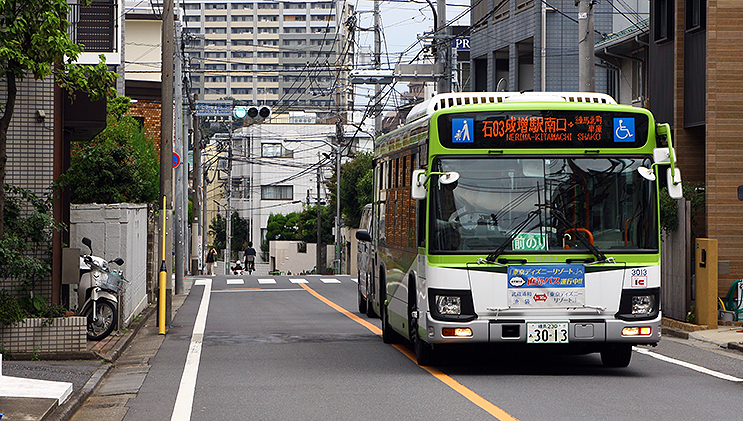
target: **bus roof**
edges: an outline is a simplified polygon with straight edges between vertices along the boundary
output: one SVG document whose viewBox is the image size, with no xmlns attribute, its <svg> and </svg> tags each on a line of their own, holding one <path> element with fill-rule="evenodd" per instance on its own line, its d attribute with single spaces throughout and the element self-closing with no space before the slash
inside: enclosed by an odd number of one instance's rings
<svg viewBox="0 0 743 421">
<path fill-rule="evenodd" d="M 413 107 L 406 119 L 406 124 L 431 115 L 437 110 L 466 105 L 511 102 L 569 102 L 590 103 L 617 104 L 615 100 L 607 94 L 588 92 L 460 92 L 439 94 Z"/>
</svg>

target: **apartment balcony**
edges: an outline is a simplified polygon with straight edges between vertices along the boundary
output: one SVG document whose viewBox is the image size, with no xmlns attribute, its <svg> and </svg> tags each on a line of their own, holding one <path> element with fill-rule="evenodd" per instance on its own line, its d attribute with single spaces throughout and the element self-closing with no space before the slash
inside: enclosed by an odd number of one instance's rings
<svg viewBox="0 0 743 421">
<path fill-rule="evenodd" d="M 121 51 L 120 47 L 121 31 L 121 19 L 118 0 L 93 0 L 90 5 L 84 5 L 74 1 L 69 2 L 70 7 L 68 32 L 72 41 L 83 46 L 83 52 L 78 59 L 78 63 L 85 64 L 93 64 L 98 63 L 98 56 L 102 54 L 106 57 L 107 64 L 112 65 L 121 64 Z"/>
</svg>

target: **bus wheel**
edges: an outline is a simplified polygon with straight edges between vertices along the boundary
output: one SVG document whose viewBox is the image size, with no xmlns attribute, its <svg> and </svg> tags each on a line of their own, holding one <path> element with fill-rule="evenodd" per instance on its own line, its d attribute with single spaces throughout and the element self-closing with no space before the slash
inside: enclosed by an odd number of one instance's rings
<svg viewBox="0 0 743 421">
<path fill-rule="evenodd" d="M 623 344 L 615 344 L 613 345 L 608 345 L 600 352 L 602 363 L 605 367 L 623 368 L 628 366 L 630 362 L 632 354 L 632 346 Z"/>
<path fill-rule="evenodd" d="M 432 345 L 424 341 L 420 336 L 418 330 L 418 323 L 417 319 L 413 318 L 411 313 L 409 318 L 410 330 L 410 340 L 412 343 L 416 357 L 417 364 L 421 366 L 430 366 L 436 364 L 436 354 Z"/>
<path fill-rule="evenodd" d="M 359 313 L 364 314 L 367 312 L 367 299 L 361 292 L 361 278 L 360 273 L 359 273 L 357 278 L 359 283 L 358 282 L 357 293 L 357 299 L 358 309 Z M 367 290 L 368 292 L 368 287 Z"/>
<path fill-rule="evenodd" d="M 389 319 L 387 307 L 383 301 L 380 305 L 380 314 L 382 329 L 382 338 L 384 343 L 388 344 L 392 344 L 399 343 L 400 336 L 393 330 L 389 324 Z"/>
</svg>

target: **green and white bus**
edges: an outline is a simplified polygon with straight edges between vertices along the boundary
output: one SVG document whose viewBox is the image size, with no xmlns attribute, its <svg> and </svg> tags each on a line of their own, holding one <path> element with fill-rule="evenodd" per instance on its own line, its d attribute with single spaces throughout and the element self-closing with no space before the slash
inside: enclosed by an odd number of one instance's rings
<svg viewBox="0 0 743 421">
<path fill-rule="evenodd" d="M 413 108 L 404 126 L 375 140 L 372 228 L 358 232 L 359 240 L 372 242 L 371 273 L 359 287 L 359 300 L 367 311 L 381 316 L 384 341 L 411 340 L 420 365 L 431 364 L 442 345 L 471 343 L 520 344 L 582 353 L 599 352 L 605 366 L 622 367 L 629 365 L 634 344 L 657 344 L 661 335 L 659 191 L 665 184 L 671 197 L 681 197 L 681 186 L 668 124 L 657 124 L 649 110 L 618 104 L 608 95 L 593 93 L 535 92 L 473 92 L 441 94 Z"/>
</svg>

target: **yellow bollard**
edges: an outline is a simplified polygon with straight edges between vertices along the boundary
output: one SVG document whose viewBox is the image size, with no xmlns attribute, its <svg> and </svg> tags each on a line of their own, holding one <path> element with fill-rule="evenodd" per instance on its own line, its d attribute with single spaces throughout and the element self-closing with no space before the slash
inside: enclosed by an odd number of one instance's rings
<svg viewBox="0 0 743 421">
<path fill-rule="evenodd" d="M 162 208 L 163 220 L 162 229 L 163 233 L 162 246 L 162 259 L 159 277 L 159 316 L 158 320 L 159 330 L 159 334 L 164 335 L 166 332 L 166 320 L 167 280 L 166 252 L 166 217 L 167 213 L 166 202 L 166 198 L 164 195 Z"/>
</svg>

